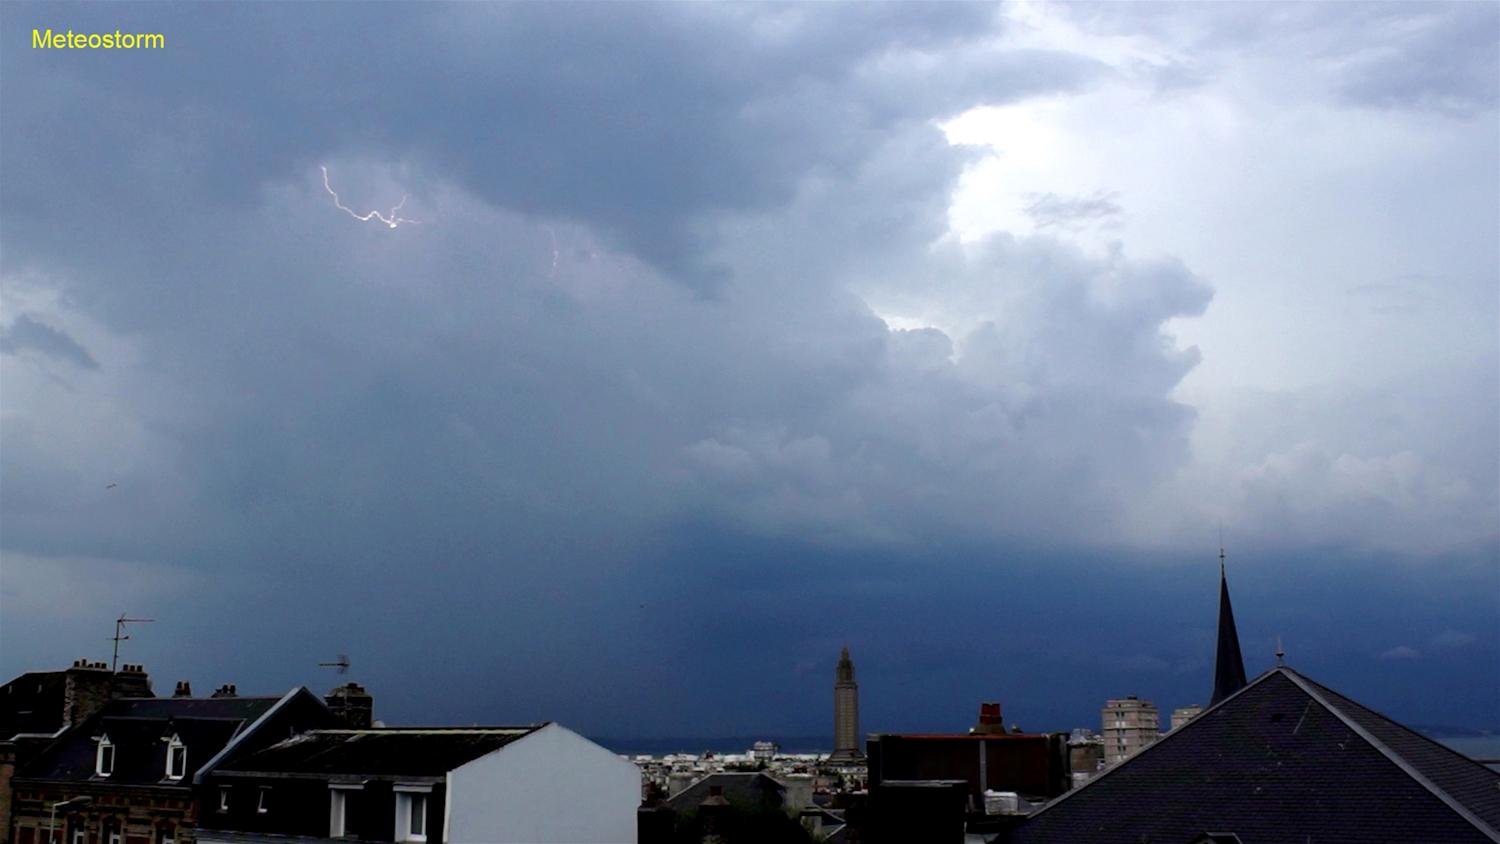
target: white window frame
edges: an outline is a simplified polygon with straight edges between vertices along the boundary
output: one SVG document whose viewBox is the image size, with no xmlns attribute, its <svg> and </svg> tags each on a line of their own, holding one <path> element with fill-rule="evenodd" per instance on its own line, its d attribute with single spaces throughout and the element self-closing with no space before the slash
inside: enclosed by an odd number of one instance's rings
<svg viewBox="0 0 1500 844">
<path fill-rule="evenodd" d="M 85 825 L 80 823 L 74 827 L 72 837 L 73 844 L 87 844 L 87 830 Z"/>
<path fill-rule="evenodd" d="M 330 788 L 330 813 L 329 838 L 340 838 L 346 834 L 347 808 L 347 793 L 343 790 L 336 788 Z"/>
<path fill-rule="evenodd" d="M 430 799 L 432 787 L 428 785 L 419 786 L 399 785 L 393 787 L 396 797 L 396 813 L 395 842 L 428 842 L 428 831 L 430 827 L 431 805 Z M 421 832 L 411 831 L 412 807 L 417 798 L 422 800 Z"/>
<path fill-rule="evenodd" d="M 101 777 L 108 777 L 112 775 L 115 761 L 116 748 L 106 734 L 99 737 L 96 752 L 96 774 Z M 106 750 L 108 750 L 109 762 L 107 769 L 104 763 Z"/>
<path fill-rule="evenodd" d="M 329 838 L 336 838 L 348 836 L 348 806 L 349 792 L 363 790 L 363 784 L 349 784 L 333 783 L 329 785 L 330 793 L 330 821 Z"/>
<path fill-rule="evenodd" d="M 166 778 L 175 781 L 183 779 L 187 771 L 187 748 L 178 735 L 174 734 L 168 742 L 165 768 Z M 173 761 L 177 751 L 181 751 L 181 769 L 174 773 Z"/>
<path fill-rule="evenodd" d="M 268 795 L 271 791 L 271 786 L 260 786 L 258 790 L 257 809 L 257 814 L 268 814 Z"/>
</svg>

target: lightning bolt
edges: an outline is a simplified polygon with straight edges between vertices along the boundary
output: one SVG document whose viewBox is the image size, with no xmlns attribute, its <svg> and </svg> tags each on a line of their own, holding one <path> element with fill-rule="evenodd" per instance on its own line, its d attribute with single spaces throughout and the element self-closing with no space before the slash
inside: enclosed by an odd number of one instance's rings
<svg viewBox="0 0 1500 844">
<path fill-rule="evenodd" d="M 420 221 L 401 217 L 397 215 L 408 199 L 406 195 L 386 215 L 382 215 L 377 209 L 364 214 L 360 214 L 342 204 L 337 193 L 333 189 L 330 184 L 327 168 L 320 165 L 325 189 L 332 198 L 336 207 L 343 210 L 355 219 L 364 222 L 377 220 L 389 228 L 394 229 L 404 223 L 416 224 Z"/>
<path fill-rule="evenodd" d="M 555 232 L 550 226 L 544 227 L 548 232 L 551 242 L 551 268 L 549 274 L 549 279 L 555 276 L 558 263 L 559 253 Z"/>
</svg>

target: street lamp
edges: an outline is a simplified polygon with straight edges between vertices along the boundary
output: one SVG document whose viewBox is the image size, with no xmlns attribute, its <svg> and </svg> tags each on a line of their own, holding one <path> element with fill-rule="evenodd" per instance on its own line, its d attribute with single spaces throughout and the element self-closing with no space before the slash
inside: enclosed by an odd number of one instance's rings
<svg viewBox="0 0 1500 844">
<path fill-rule="evenodd" d="M 51 814 L 49 820 L 49 844 L 58 844 L 55 833 L 55 823 L 56 813 L 59 808 L 66 808 L 91 804 L 93 799 L 91 796 L 80 796 L 73 798 L 53 803 L 51 807 Z"/>
</svg>

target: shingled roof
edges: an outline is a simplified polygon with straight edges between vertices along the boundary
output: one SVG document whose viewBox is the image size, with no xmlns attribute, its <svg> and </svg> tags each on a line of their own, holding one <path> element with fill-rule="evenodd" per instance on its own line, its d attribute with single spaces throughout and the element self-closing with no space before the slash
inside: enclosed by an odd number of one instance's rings
<svg viewBox="0 0 1500 844">
<path fill-rule="evenodd" d="M 323 776 L 339 775 L 437 777 L 540 729 L 544 724 L 513 727 L 467 728 L 382 728 L 363 730 L 315 730 L 302 733 L 218 769 L 217 774 L 229 776 L 257 774 Z"/>
<path fill-rule="evenodd" d="M 1245 844 L 1288 841 L 1341 842 L 1396 841 L 1500 842 L 1500 775 L 1285 667 L 1277 667 L 1125 762 L 1045 807 L 1011 833 L 1010 843 L 1124 841 L 1146 844 L 1191 844 L 1207 833 L 1234 834 Z"/>
<path fill-rule="evenodd" d="M 95 771 L 99 737 L 108 737 L 115 750 L 114 770 L 107 780 L 114 783 L 187 785 L 191 780 L 192 773 L 215 757 L 237 735 L 280 701 L 275 697 L 216 698 L 135 698 L 111 700 L 92 718 L 63 735 L 17 774 L 22 778 L 54 780 L 101 780 Z M 178 781 L 166 778 L 167 740 L 176 734 L 187 748 L 187 775 Z"/>
</svg>

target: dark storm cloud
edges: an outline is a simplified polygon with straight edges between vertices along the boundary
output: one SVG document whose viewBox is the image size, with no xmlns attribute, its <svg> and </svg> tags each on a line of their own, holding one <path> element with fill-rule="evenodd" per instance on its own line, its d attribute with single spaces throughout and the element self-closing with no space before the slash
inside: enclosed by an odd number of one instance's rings
<svg viewBox="0 0 1500 844">
<path fill-rule="evenodd" d="M 94 370 L 99 368 L 99 364 L 84 347 L 65 332 L 37 320 L 26 314 L 22 314 L 15 319 L 10 326 L 0 331 L 0 354 L 19 354 L 28 350 L 65 361 L 84 369 Z"/>
<path fill-rule="evenodd" d="M 679 5 L 612 4 L 592 6 L 492 5 L 428 9 L 390 6 L 364 12 L 315 5 L 289 18 L 247 6 L 215 11 L 47 7 L 46 23 L 84 28 L 123 25 L 171 30 L 173 48 L 148 60 L 102 61 L 97 56 L 8 58 L 5 69 L 13 87 L 30 91 L 12 106 L 34 145 L 52 143 L 68 105 L 98 112 L 104 140 L 128 155 L 145 135 L 163 138 L 167 163 L 212 206 L 248 201 L 257 185 L 336 151 L 394 156 L 456 180 L 498 206 L 547 216 L 585 220 L 617 236 L 632 252 L 665 266 L 711 272 L 694 252 L 712 212 L 772 207 L 787 200 L 811 171 L 839 175 L 896 126 L 951 115 L 968 106 L 1077 87 L 1098 72 L 1095 62 L 1061 53 L 1004 50 L 979 44 L 932 54 L 992 24 L 993 8 L 979 5 L 884 4 L 857 9 L 760 7 L 720 13 Z M 114 155 L 77 155 L 74 170 L 12 183 L 18 203 L 118 186 L 122 161 Z M 8 9 L 17 27 L 43 15 Z M 25 139 L 6 151 L 16 162 L 29 154 Z"/>
<path fill-rule="evenodd" d="M 998 601 L 1034 626 L 1056 610 L 1020 596 L 1087 587 L 1115 562 L 1054 549 L 1106 544 L 1122 503 L 1186 460 L 1194 411 L 1171 396 L 1199 354 L 1174 342 L 1163 326 L 1208 307 L 1210 288 L 1178 260 L 1089 253 L 1062 238 L 994 235 L 962 246 L 946 238 L 949 194 L 973 152 L 952 148 L 935 122 L 973 106 L 1085 90 L 1105 72 L 1092 58 L 995 46 L 994 8 L 954 4 L 249 6 L 0 6 L 6 33 L 42 26 L 167 32 L 169 50 L 153 55 L 0 51 L 5 143 L 0 146 L 0 275 L 8 299 L 42 298 L 96 330 L 101 383 L 72 394 L 7 376 L 0 489 L 8 616 L 50 625 L 48 573 L 131 582 L 135 591 L 100 591 L 97 614 L 152 612 L 161 662 L 254 688 L 309 681 L 314 663 L 348 651 L 393 720 L 559 720 L 616 732 L 668 732 L 705 711 L 742 724 L 755 719 L 779 669 L 852 634 L 897 665 L 964 699 L 981 692 L 961 676 Z M 1060 683 L 1092 698 L 1103 692 L 1077 678 L 1096 668 L 1117 682 L 1121 659 L 1193 660 L 1207 642 L 1161 647 L 1185 616 L 1162 613 L 1139 644 L 1068 632 L 1068 650 L 1108 652 Z M 351 221 L 322 190 L 320 163 L 356 207 L 387 207 L 404 193 L 419 224 L 392 230 Z M 1043 686 L 1051 645 L 1017 623 L 1003 647 L 1028 682 Z M 866 301 L 935 301 L 949 310 L 931 327 L 894 331 Z M 785 723 L 820 723 L 824 681 L 805 671 L 817 694 L 788 683 Z M 1101 599 L 1090 609 L 1125 627 L 1139 609 Z M 38 647 L 95 647 L 80 610 L 79 633 Z M 1449 624 L 1483 630 L 1484 614 L 1469 611 Z M 885 700 L 919 703 L 909 685 Z M 913 611 L 883 631 L 893 607 Z"/>
</svg>

